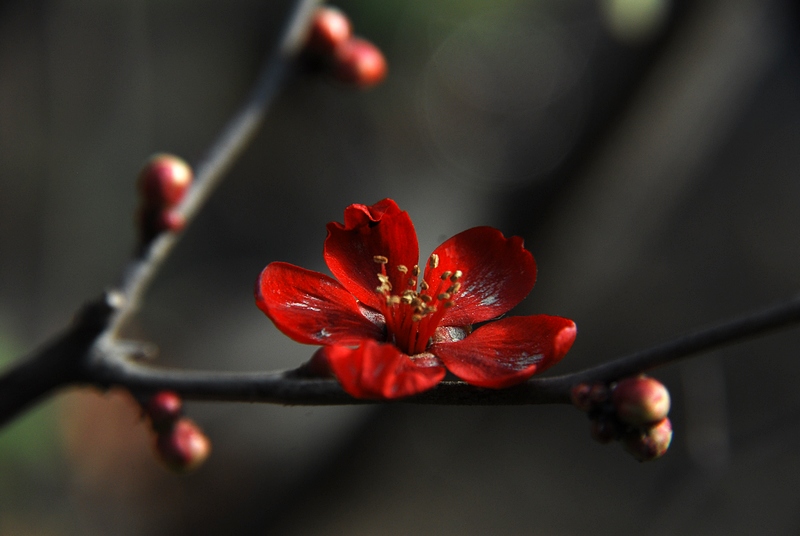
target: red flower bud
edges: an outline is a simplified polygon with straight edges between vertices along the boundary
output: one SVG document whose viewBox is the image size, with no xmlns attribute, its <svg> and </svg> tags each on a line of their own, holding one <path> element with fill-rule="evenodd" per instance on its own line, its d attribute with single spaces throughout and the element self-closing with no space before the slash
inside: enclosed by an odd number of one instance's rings
<svg viewBox="0 0 800 536">
<path fill-rule="evenodd" d="M 156 451 L 169 468 L 178 472 L 189 472 L 199 467 L 209 456 L 211 449 L 211 443 L 199 427 L 192 421 L 182 417 L 168 430 L 157 435 L 156 444 Z"/>
<path fill-rule="evenodd" d="M 168 429 L 176 421 L 180 418 L 182 411 L 182 401 L 178 394 L 172 391 L 160 391 L 152 396 L 148 401 L 144 408 L 145 412 L 152 422 L 154 429 L 161 430 Z"/>
<path fill-rule="evenodd" d="M 619 419 L 624 422 L 633 425 L 640 425 L 658 422 L 666 417 L 670 408 L 670 398 L 669 393 L 665 386 L 655 379 L 647 377 L 634 377 L 620 380 L 614 389 L 612 395 L 612 400 Z"/>
<path fill-rule="evenodd" d="M 335 48 L 333 58 L 333 74 L 339 81 L 360 87 L 365 88 L 378 84 L 384 79 L 387 73 L 387 64 L 382 52 L 372 43 L 361 38 L 353 37 Z"/>
<path fill-rule="evenodd" d="M 348 17 L 341 10 L 331 7 L 321 7 L 316 12 L 313 18 L 310 29 L 307 44 L 307 48 L 310 52 L 325 55 L 331 54 L 335 48 L 344 43 L 352 37 L 352 26 Z"/>
<path fill-rule="evenodd" d="M 140 172 L 138 180 L 139 190 L 146 207 L 172 207 L 178 204 L 184 196 L 193 179 L 193 174 L 189 165 L 181 159 L 175 156 L 167 154 L 156 154 L 149 159 Z"/>
<path fill-rule="evenodd" d="M 633 428 L 627 431 L 622 439 L 623 444 L 628 452 L 629 452 L 639 461 L 650 461 L 658 458 L 662 456 L 666 453 L 671 442 L 673 432 L 671 423 L 668 418 L 664 418 L 663 420 L 644 429 Z"/>
</svg>

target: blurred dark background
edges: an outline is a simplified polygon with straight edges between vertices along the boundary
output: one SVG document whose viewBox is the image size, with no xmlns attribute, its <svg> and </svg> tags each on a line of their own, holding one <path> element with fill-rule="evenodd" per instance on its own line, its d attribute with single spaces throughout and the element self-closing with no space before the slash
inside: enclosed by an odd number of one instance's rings
<svg viewBox="0 0 800 536">
<path fill-rule="evenodd" d="M 258 272 L 273 259 L 321 270 L 325 223 L 341 219 L 344 206 L 392 197 L 413 216 L 424 253 L 463 228 L 487 224 L 524 237 L 540 268 L 537 286 L 518 312 L 555 314 L 576 319 L 580 333 L 572 352 L 552 373 L 576 370 L 798 293 L 800 210 L 800 67 L 798 13 L 793 2 L 774 0 L 349 0 L 336 4 L 350 15 L 357 31 L 382 47 L 391 66 L 388 81 L 371 92 L 353 91 L 319 78 L 296 77 L 274 104 L 265 127 L 190 229 L 156 282 L 131 334 L 160 344 L 162 364 L 208 369 L 265 370 L 297 366 L 314 351 L 284 338 L 253 304 L 252 287 Z M 586 418 L 571 407 L 445 408 L 398 405 L 363 408 L 287 408 L 262 405 L 190 403 L 189 414 L 209 433 L 215 449 L 206 466 L 190 477 L 171 476 L 150 454 L 150 436 L 126 395 L 75 390 L 55 397 L 0 432 L 0 535 L 259 534 L 798 534 L 797 488 L 800 481 L 800 330 L 790 330 L 666 367 L 655 374 L 672 390 L 675 437 L 669 453 L 656 463 L 638 464 L 618 446 L 592 443 Z M 134 245 L 135 174 L 150 153 L 168 150 L 196 162 L 246 94 L 288 11 L 288 1 L 7 0 L 0 3 L 0 364 L 23 354 L 65 325 L 81 302 L 113 284 Z"/>
</svg>

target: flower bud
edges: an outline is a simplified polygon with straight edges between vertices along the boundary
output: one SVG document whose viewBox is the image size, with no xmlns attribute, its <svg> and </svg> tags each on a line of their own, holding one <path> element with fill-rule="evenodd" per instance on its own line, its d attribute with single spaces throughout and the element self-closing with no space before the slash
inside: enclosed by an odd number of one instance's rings
<svg viewBox="0 0 800 536">
<path fill-rule="evenodd" d="M 151 420 L 154 429 L 159 430 L 167 430 L 171 427 L 173 423 L 179 419 L 182 413 L 182 401 L 178 394 L 172 391 L 160 391 L 153 395 L 147 402 L 144 408 L 146 414 Z"/>
<path fill-rule="evenodd" d="M 333 58 L 333 74 L 335 78 L 344 83 L 353 85 L 358 87 L 365 88 L 378 84 L 384 79 L 387 73 L 387 63 L 382 53 L 372 42 L 356 37 L 352 37 L 335 48 Z"/>
<path fill-rule="evenodd" d="M 350 39 L 352 35 L 352 26 L 348 17 L 341 10 L 331 7 L 320 7 L 314 15 L 309 32 L 307 44 L 307 50 L 313 53 L 324 55 L 330 55 L 337 47 Z"/>
<path fill-rule="evenodd" d="M 669 393 L 665 386 L 655 379 L 647 377 L 634 377 L 620 380 L 614 389 L 612 395 L 612 401 L 620 420 L 631 425 L 640 425 L 658 422 L 666 417 L 670 408 L 670 398 Z"/>
<path fill-rule="evenodd" d="M 629 429 L 624 435 L 622 439 L 623 444 L 626 450 L 634 456 L 639 462 L 654 460 L 662 456 L 666 453 L 671 442 L 673 432 L 671 423 L 668 418 L 664 418 L 663 420 L 644 429 L 634 428 Z"/>
<path fill-rule="evenodd" d="M 189 165 L 181 159 L 173 155 L 167 154 L 156 154 L 149 159 L 140 172 L 138 180 L 138 188 L 146 206 L 151 208 L 156 207 L 172 207 L 178 204 L 184 196 L 193 179 L 193 174 Z"/>
<path fill-rule="evenodd" d="M 199 427 L 193 421 L 181 417 L 170 429 L 158 434 L 156 440 L 156 451 L 167 466 L 171 469 L 178 472 L 189 472 L 199 467 L 209 456 L 211 449 L 211 443 Z"/>
</svg>

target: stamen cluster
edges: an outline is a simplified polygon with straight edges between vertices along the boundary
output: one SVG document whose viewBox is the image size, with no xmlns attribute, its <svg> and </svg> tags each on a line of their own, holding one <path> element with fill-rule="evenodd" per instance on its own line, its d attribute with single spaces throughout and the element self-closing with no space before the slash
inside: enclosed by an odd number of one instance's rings
<svg viewBox="0 0 800 536">
<path fill-rule="evenodd" d="M 419 354 L 425 351 L 446 309 L 453 306 L 453 297 L 460 290 L 461 284 L 459 280 L 463 275 L 460 270 L 443 272 L 438 283 L 434 287 L 424 279 L 419 279 L 420 269 L 416 264 L 410 269 L 401 263 L 393 268 L 399 272 L 400 289 L 394 289 L 387 271 L 389 260 L 386 256 L 376 255 L 372 260 L 381 266 L 381 272 L 376 275 L 381 285 L 375 288 L 376 292 L 384 297 L 382 312 L 386 320 L 387 338 L 409 355 Z M 439 256 L 433 253 L 428 260 L 428 266 L 432 269 L 438 267 Z"/>
</svg>

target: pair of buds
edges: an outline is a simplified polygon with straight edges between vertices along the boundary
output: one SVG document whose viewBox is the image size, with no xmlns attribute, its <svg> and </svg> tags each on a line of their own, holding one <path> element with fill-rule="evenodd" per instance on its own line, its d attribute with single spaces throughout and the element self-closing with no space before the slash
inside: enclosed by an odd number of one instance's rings
<svg viewBox="0 0 800 536">
<path fill-rule="evenodd" d="M 591 435 L 597 441 L 604 444 L 616 440 L 620 441 L 628 452 L 640 461 L 648 461 L 656 459 L 664 455 L 668 449 L 672 438 L 672 425 L 667 417 L 670 407 L 670 396 L 665 386 L 653 378 L 641 376 L 622 379 L 609 385 L 604 383 L 588 384 L 578 384 L 571 389 L 571 397 L 573 404 L 580 409 L 587 412 L 591 421 Z"/>
<path fill-rule="evenodd" d="M 151 426 L 156 435 L 155 444 L 156 453 L 166 466 L 174 471 L 183 473 L 191 471 L 199 467 L 209 456 L 211 449 L 210 441 L 200 428 L 191 420 L 183 416 L 182 401 L 178 394 L 171 391 L 160 391 L 151 396 L 143 406 L 144 415 L 149 418 Z"/>
</svg>

